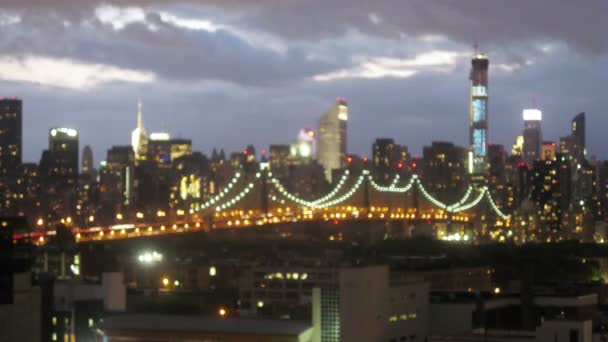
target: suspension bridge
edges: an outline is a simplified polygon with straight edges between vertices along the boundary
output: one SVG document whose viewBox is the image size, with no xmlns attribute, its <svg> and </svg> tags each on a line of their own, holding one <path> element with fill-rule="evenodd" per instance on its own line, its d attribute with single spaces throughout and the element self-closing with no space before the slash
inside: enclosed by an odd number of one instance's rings
<svg viewBox="0 0 608 342">
<path fill-rule="evenodd" d="M 85 227 L 72 229 L 77 242 L 136 238 L 140 237 L 222 229 L 241 229 L 251 227 L 302 222 L 328 221 L 333 222 L 372 221 L 382 221 L 405 222 L 414 225 L 421 222 L 429 224 L 440 223 L 470 225 L 477 219 L 491 217 L 495 226 L 510 227 L 511 215 L 503 212 L 497 205 L 487 187 L 468 186 L 460 198 L 452 203 L 444 203 L 430 193 L 425 187 L 421 178 L 413 174 L 407 180 L 397 176 L 387 185 L 379 184 L 371 175 L 370 171 L 365 169 L 357 173 L 345 170 L 331 190 L 321 197 L 314 199 L 307 199 L 287 190 L 286 186 L 267 169 L 253 173 L 237 172 L 217 194 L 193 208 L 186 214 L 172 222 L 161 222 L 147 223 L 143 222 L 123 223 L 105 227 Z"/>
</svg>

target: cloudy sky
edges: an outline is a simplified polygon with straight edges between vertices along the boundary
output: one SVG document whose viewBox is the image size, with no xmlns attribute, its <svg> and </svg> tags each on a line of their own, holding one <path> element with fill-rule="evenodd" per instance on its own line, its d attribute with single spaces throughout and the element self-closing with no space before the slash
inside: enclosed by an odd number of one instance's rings
<svg viewBox="0 0 608 342">
<path fill-rule="evenodd" d="M 143 99 L 145 127 L 150 131 L 166 131 L 177 137 L 191 138 L 195 148 L 207 153 L 215 146 L 237 151 L 250 142 L 260 149 L 274 143 L 288 143 L 302 127 L 316 128 L 317 117 L 339 96 L 349 99 L 349 150 L 366 156 L 375 137 L 391 137 L 419 154 L 423 146 L 434 140 L 452 141 L 463 146 L 468 142 L 468 71 L 475 41 L 490 58 L 490 141 L 510 146 L 523 127 L 521 112 L 535 97 L 544 114 L 543 128 L 545 139 L 554 140 L 567 133 L 572 116 L 581 111 L 587 112 L 589 153 L 608 159 L 608 139 L 604 138 L 608 120 L 608 0 L 532 0 L 113 0 L 0 0 L 0 94 L 24 99 L 24 159 L 37 162 L 51 126 L 66 126 L 79 129 L 81 145 L 91 144 L 98 162 L 111 145 L 128 144 L 135 124 L 137 98 Z"/>
</svg>

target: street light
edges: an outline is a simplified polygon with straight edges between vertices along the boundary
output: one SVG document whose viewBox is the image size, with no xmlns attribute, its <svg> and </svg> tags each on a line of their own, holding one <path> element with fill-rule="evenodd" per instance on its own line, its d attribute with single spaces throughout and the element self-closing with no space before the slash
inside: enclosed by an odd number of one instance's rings
<svg viewBox="0 0 608 342">
<path fill-rule="evenodd" d="M 121 220 L 123 219 L 123 215 L 121 213 L 117 213 L 116 215 L 116 219 Z"/>
<path fill-rule="evenodd" d="M 169 279 L 166 277 L 165 276 L 162 280 L 162 282 L 164 286 L 168 286 L 169 284 Z"/>
<path fill-rule="evenodd" d="M 37 225 L 39 226 L 43 226 L 44 222 L 45 221 L 41 218 L 40 217 L 37 221 Z"/>
<path fill-rule="evenodd" d="M 223 318 L 227 315 L 227 311 L 224 307 L 220 307 L 218 310 L 218 315 Z"/>
</svg>

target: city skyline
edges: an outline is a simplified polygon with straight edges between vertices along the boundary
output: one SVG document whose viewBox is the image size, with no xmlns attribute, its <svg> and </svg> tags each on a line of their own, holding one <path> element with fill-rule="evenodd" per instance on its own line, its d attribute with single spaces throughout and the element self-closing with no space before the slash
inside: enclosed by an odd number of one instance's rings
<svg viewBox="0 0 608 342">
<path fill-rule="evenodd" d="M 590 123 L 588 136 L 589 156 L 607 157 L 608 143 L 602 140 L 601 127 L 608 124 L 601 84 L 606 81 L 606 44 L 600 33 L 605 26 L 601 18 L 607 4 L 597 0 L 574 12 L 570 3 L 540 2 L 519 7 L 496 4 L 476 8 L 475 3 L 443 5 L 435 2 L 352 4 L 367 16 L 358 17 L 350 11 L 338 12 L 314 1 L 302 6 L 302 11 L 321 12 L 316 27 L 302 27 L 300 19 L 290 24 L 291 30 L 283 30 L 296 4 L 254 3 L 244 10 L 238 2 L 227 8 L 213 7 L 205 2 L 121 2 L 121 6 L 84 2 L 81 8 L 68 8 L 63 1 L 34 2 L 8 1 L 0 16 L 0 26 L 7 39 L 1 50 L 0 94 L 24 99 L 24 161 L 39 161 L 49 127 L 77 127 L 83 145 L 92 145 L 96 166 L 110 146 L 129 143 L 130 132 L 135 127 L 136 99 L 142 97 L 147 129 L 193 139 L 193 149 L 209 153 L 215 147 L 236 152 L 251 142 L 259 149 L 293 140 L 302 127 L 315 128 L 317 119 L 338 95 L 349 99 L 349 151 L 369 156 L 371 143 L 378 137 L 390 137 L 420 156 L 423 147 L 437 140 L 453 142 L 460 146 L 468 146 L 468 68 L 475 41 L 491 60 L 490 83 L 489 142 L 509 147 L 522 129 L 521 110 L 530 106 L 530 98 L 535 96 L 544 114 L 543 135 L 554 142 L 569 131 L 569 119 L 578 112 L 586 112 Z M 580 24 L 567 32 L 557 29 L 551 21 L 538 17 L 538 13 Z M 503 15 L 528 23 L 506 31 L 495 19 Z M 172 46 L 178 46 L 184 51 L 181 62 L 170 59 Z M 225 142 L 217 127 L 236 132 Z M 284 17 L 261 23 L 275 13 L 285 13 Z M 443 21 L 438 19 L 447 13 L 458 13 Z M 33 36 L 32 44 L 19 43 Z M 50 9 L 56 16 L 42 15 Z M 467 19 L 480 20 L 471 25 Z M 45 39 L 51 31 L 54 39 Z"/>
</svg>

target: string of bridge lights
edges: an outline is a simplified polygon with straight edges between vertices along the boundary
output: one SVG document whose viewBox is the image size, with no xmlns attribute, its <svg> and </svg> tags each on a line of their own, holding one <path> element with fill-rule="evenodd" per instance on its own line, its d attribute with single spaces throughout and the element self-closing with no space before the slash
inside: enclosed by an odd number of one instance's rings
<svg viewBox="0 0 608 342">
<path fill-rule="evenodd" d="M 453 212 L 459 212 L 468 210 L 476 206 L 484 197 L 487 190 L 487 187 L 483 187 L 481 191 L 477 197 L 471 202 L 453 209 Z"/>
<path fill-rule="evenodd" d="M 322 209 L 328 207 L 337 205 L 342 203 L 354 195 L 365 179 L 367 174 L 370 172 L 366 170 L 363 170 L 363 174 L 359 176 L 359 177 L 351 189 L 343 195 L 333 200 L 331 200 L 325 203 L 317 205 L 316 208 Z"/>
<path fill-rule="evenodd" d="M 431 195 L 425 188 L 417 175 L 412 175 L 408 183 L 402 187 L 396 187 L 399 180 L 399 175 L 395 177 L 389 186 L 382 186 L 375 182 L 371 176 L 369 170 L 363 170 L 361 174 L 349 190 L 341 196 L 335 197 L 342 189 L 350 176 L 350 171 L 346 170 L 336 185 L 329 193 L 324 196 L 312 201 L 306 200 L 294 195 L 287 191 L 277 178 L 273 178 L 271 173 L 267 172 L 272 184 L 281 196 L 295 203 L 308 208 L 321 209 L 341 204 L 353 196 L 366 179 L 376 191 L 388 193 L 405 193 L 411 190 L 415 185 L 426 200 L 438 207 L 451 213 L 456 213 L 472 209 L 480 203 L 485 197 L 493 211 L 504 220 L 510 219 L 510 215 L 505 214 L 498 208 L 491 195 L 487 187 L 481 188 L 479 194 L 470 202 L 465 204 L 475 190 L 470 185 L 462 198 L 458 201 L 449 205 L 442 202 Z M 255 186 L 255 182 L 250 182 L 242 191 L 224 203 L 215 207 L 215 211 L 219 212 L 233 206 L 244 198 Z M 219 194 L 200 206 L 201 209 L 205 209 L 217 203 L 231 191 L 240 177 L 240 173 L 237 172 L 226 188 L 222 190 Z M 274 201 L 284 204 L 285 200 L 278 198 L 275 194 L 268 197 Z M 261 173 L 257 172 L 256 178 L 261 178 Z"/>
<path fill-rule="evenodd" d="M 200 209 L 205 209 L 216 203 L 226 195 L 234 187 L 236 183 L 239 179 L 241 175 L 241 174 L 237 172 L 234 176 L 229 182 L 227 186 L 217 195 L 202 204 L 201 203 Z"/>
<path fill-rule="evenodd" d="M 403 187 L 396 187 L 396 185 L 400 179 L 400 175 L 396 175 L 392 183 L 388 186 L 381 186 L 375 182 L 371 175 L 368 175 L 368 180 L 374 189 L 380 192 L 403 193 L 408 192 L 412 187 L 415 181 L 415 177 L 412 177 L 407 185 Z"/>
<path fill-rule="evenodd" d="M 496 205 L 489 191 L 486 191 L 486 196 L 492 210 L 504 220 L 505 220 L 509 219 L 511 215 L 507 215 L 502 212 Z"/>
<path fill-rule="evenodd" d="M 350 174 L 350 170 L 345 170 L 336 187 L 333 188 L 329 193 L 322 197 L 318 199 L 312 201 L 308 201 L 298 197 L 292 194 L 285 189 L 278 179 L 272 177 L 271 181 L 277 190 L 281 195 L 298 204 L 302 205 L 306 207 L 316 208 L 317 205 L 325 202 L 329 200 L 334 197 L 341 190 L 344 185 Z"/>
<path fill-rule="evenodd" d="M 254 188 L 256 183 L 254 182 L 250 182 L 246 187 L 231 199 L 227 201 L 227 202 L 216 207 L 215 210 L 216 212 L 220 212 L 233 206 L 244 198 L 245 198 L 248 193 Z M 256 175 L 256 179 L 260 178 L 261 177 L 261 173 L 257 173 Z"/>
</svg>

